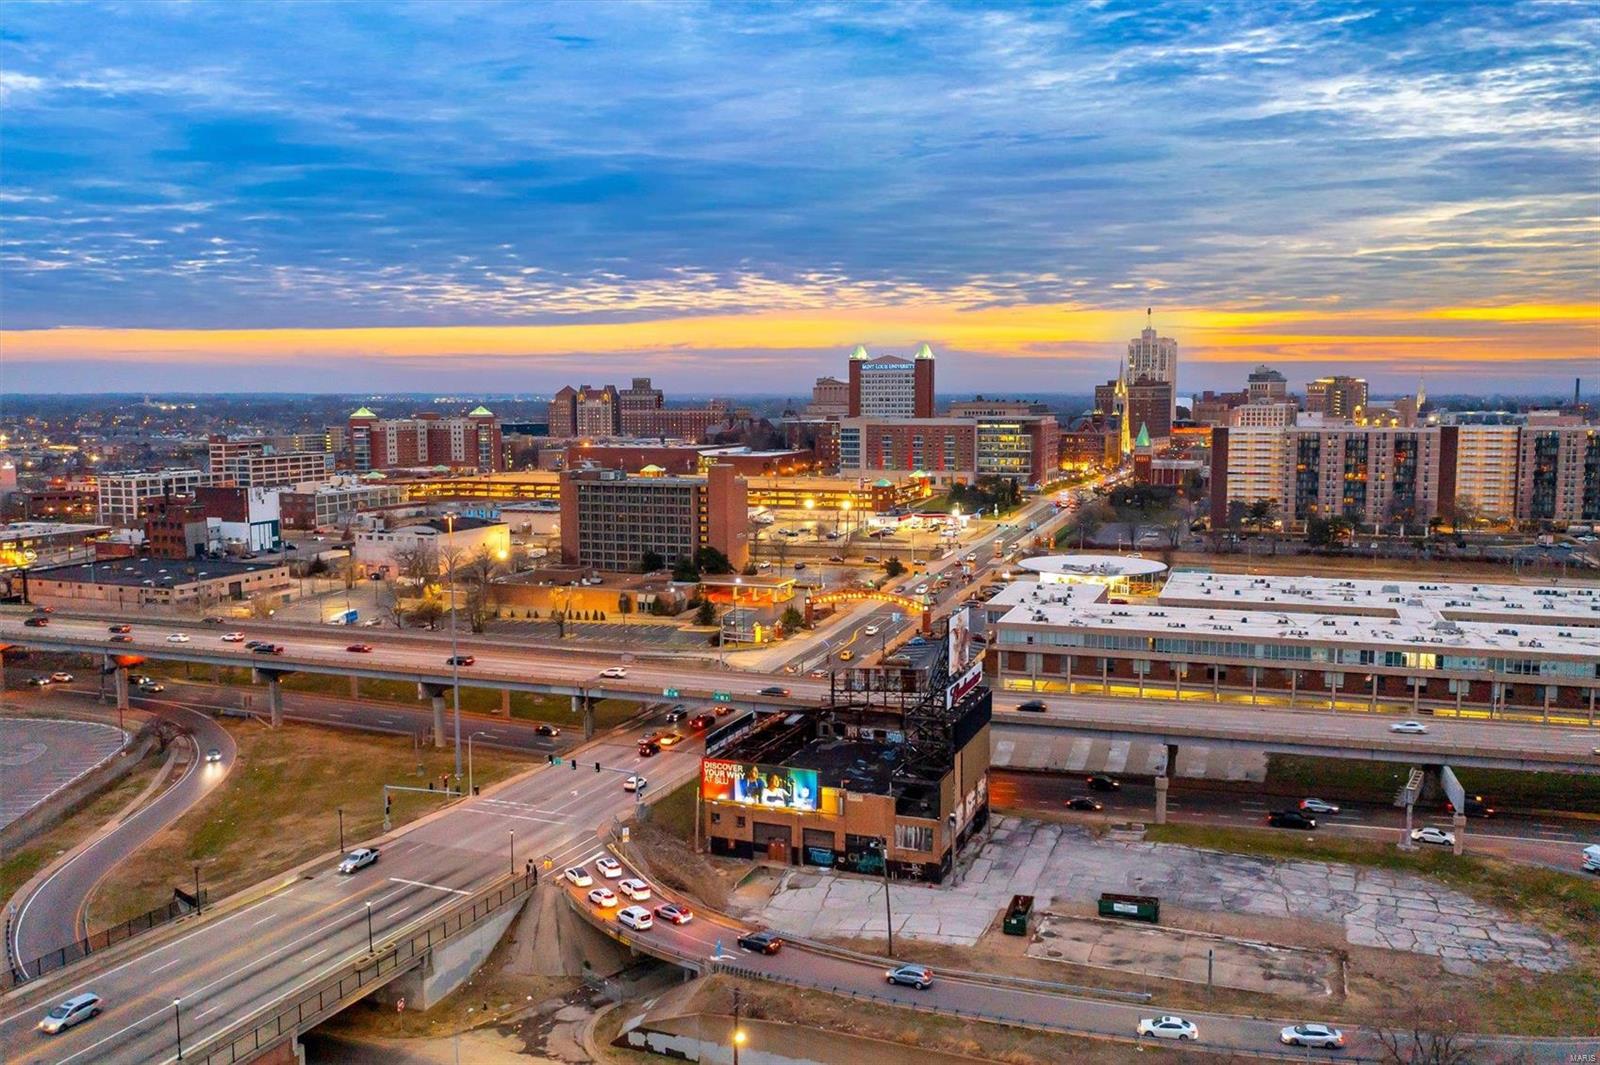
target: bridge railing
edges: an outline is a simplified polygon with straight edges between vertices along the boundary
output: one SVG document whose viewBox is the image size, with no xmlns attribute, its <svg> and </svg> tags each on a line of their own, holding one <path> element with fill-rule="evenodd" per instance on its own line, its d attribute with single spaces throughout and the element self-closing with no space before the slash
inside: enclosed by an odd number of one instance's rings
<svg viewBox="0 0 1600 1065">
<path fill-rule="evenodd" d="M 185 1050 L 183 1060 L 207 1065 L 232 1065 L 248 1061 L 298 1032 L 304 1031 L 423 962 L 429 952 L 507 906 L 528 896 L 537 881 L 531 873 L 507 878 L 467 898 L 418 929 L 382 946 L 375 955 L 363 955 L 279 1002 L 242 1018 L 226 1029 Z"/>
<path fill-rule="evenodd" d="M 87 956 L 203 908 L 208 900 L 208 892 L 202 887 L 197 907 L 194 895 L 183 894 L 161 906 L 30 959 L 14 958 L 12 946 L 14 937 L 11 916 L 7 914 L 5 939 L 9 964 L 0 974 L 0 992 L 7 991 L 19 984 L 35 979 Z"/>
</svg>

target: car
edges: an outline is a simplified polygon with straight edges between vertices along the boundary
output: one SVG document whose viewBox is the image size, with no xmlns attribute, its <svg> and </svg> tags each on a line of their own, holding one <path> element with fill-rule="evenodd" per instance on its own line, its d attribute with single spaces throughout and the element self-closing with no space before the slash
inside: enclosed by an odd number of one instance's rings
<svg viewBox="0 0 1600 1065">
<path fill-rule="evenodd" d="M 709 713 L 703 713 L 690 720 L 689 724 L 691 728 L 698 730 L 706 729 L 715 724 L 716 719 L 714 715 Z"/>
<path fill-rule="evenodd" d="M 376 863 L 379 859 L 380 853 L 377 848 L 359 848 L 349 853 L 342 861 L 337 868 L 338 873 L 345 875 L 351 874 L 366 866 Z"/>
<path fill-rule="evenodd" d="M 933 973 L 929 967 L 916 964 L 905 964 L 886 970 L 886 983 L 915 987 L 918 991 L 927 989 L 933 983 Z"/>
<path fill-rule="evenodd" d="M 758 694 L 767 696 L 788 697 L 791 693 L 790 689 L 785 687 L 773 685 L 761 688 Z"/>
<path fill-rule="evenodd" d="M 48 687 L 52 682 L 50 677 L 45 675 L 38 675 L 27 678 L 26 684 L 28 687 L 41 688 Z"/>
<path fill-rule="evenodd" d="M 251 649 L 254 654 L 266 654 L 281 655 L 285 653 L 285 647 L 269 643 L 262 643 Z"/>
<path fill-rule="evenodd" d="M 563 877 L 575 886 L 580 888 L 591 886 L 593 881 L 589 873 L 582 867 L 571 867 L 564 870 Z"/>
<path fill-rule="evenodd" d="M 593 889 L 588 893 L 587 898 L 590 903 L 602 908 L 609 908 L 617 905 L 617 895 L 609 888 L 601 886 Z"/>
<path fill-rule="evenodd" d="M 633 793 L 645 791 L 649 783 L 644 776 L 633 775 L 626 778 L 623 783 L 623 791 Z"/>
<path fill-rule="evenodd" d="M 1304 812 L 1318 814 L 1325 814 L 1332 815 L 1340 813 L 1340 806 L 1317 798 L 1305 798 L 1299 804 L 1299 809 Z"/>
<path fill-rule="evenodd" d="M 168 643 L 186 643 L 191 642 L 191 637 L 184 633 L 176 632 L 169 635 L 166 639 Z"/>
<path fill-rule="evenodd" d="M 845 662 L 851 661 L 855 656 L 855 652 L 847 648 L 840 651 L 837 656 L 840 661 Z"/>
<path fill-rule="evenodd" d="M 832 563 L 843 563 L 845 560 L 843 556 L 839 555 L 830 555 L 827 560 Z"/>
<path fill-rule="evenodd" d="M 617 889 L 621 894 L 635 901 L 644 901 L 650 899 L 652 894 L 650 886 L 646 881 L 636 878 L 627 878 L 618 882 Z"/>
<path fill-rule="evenodd" d="M 363 643 L 357 643 L 346 646 L 346 651 L 353 653 L 371 653 L 373 649 L 372 645 Z"/>
<path fill-rule="evenodd" d="M 667 902 L 656 907 L 654 913 L 657 918 L 679 925 L 690 923 L 693 919 L 693 911 L 687 907 L 677 903 Z"/>
<path fill-rule="evenodd" d="M 1391 725 L 1389 731 L 1393 733 L 1416 735 L 1428 734 L 1428 727 L 1420 721 L 1409 720 Z"/>
<path fill-rule="evenodd" d="M 244 634 L 239 632 L 229 632 L 223 634 L 220 638 L 220 642 L 231 643 L 240 643 L 244 642 L 245 638 Z"/>
<path fill-rule="evenodd" d="M 36 628 L 48 627 L 49 623 L 49 618 L 36 616 L 27 618 L 24 621 L 25 627 L 38 627 Z"/>
<path fill-rule="evenodd" d="M 660 747 L 665 748 L 674 746 L 681 742 L 684 737 L 676 733 L 666 733 L 661 736 L 657 742 Z"/>
<path fill-rule="evenodd" d="M 803 562 L 796 562 L 792 568 L 797 572 L 807 570 L 807 564 Z"/>
<path fill-rule="evenodd" d="M 618 920 L 621 925 L 637 931 L 649 930 L 653 925 L 654 919 L 650 910 L 641 906 L 631 906 L 618 911 Z"/>
<path fill-rule="evenodd" d="M 1136 1030 L 1138 1035 L 1183 1041 L 1193 1041 L 1198 1039 L 1197 1027 L 1191 1022 L 1177 1016 L 1160 1016 L 1160 1017 L 1140 1019 Z"/>
<path fill-rule="evenodd" d="M 916 586 L 915 590 L 915 594 L 922 595 L 927 594 L 929 590 L 929 587 L 925 582 Z"/>
<path fill-rule="evenodd" d="M 560 729 L 556 726 L 546 723 L 541 723 L 535 726 L 535 734 L 539 736 L 550 737 L 555 737 L 560 735 Z"/>
<path fill-rule="evenodd" d="M 266 643 L 266 641 L 256 640 L 251 640 L 244 643 L 244 647 L 248 650 L 252 650 Z"/>
<path fill-rule="evenodd" d="M 880 557 L 873 555 L 865 555 L 863 558 L 863 562 L 868 563 L 877 563 L 881 561 Z"/>
<path fill-rule="evenodd" d="M 38 1030 L 46 1034 L 56 1034 L 67 1028 L 72 1027 L 99 1014 L 102 1009 L 102 998 L 93 992 L 84 992 L 64 1000 L 51 1009 L 37 1025 Z"/>
<path fill-rule="evenodd" d="M 682 704 L 677 704 L 666 714 L 665 721 L 670 724 L 676 723 L 684 720 L 688 715 L 688 708 Z"/>
<path fill-rule="evenodd" d="M 381 618 L 372 618 L 359 623 L 363 627 L 378 627 L 382 626 L 383 622 Z"/>
<path fill-rule="evenodd" d="M 873 624 L 865 626 L 862 631 L 865 636 L 874 636 L 879 634 L 880 628 L 878 625 Z"/>
<path fill-rule="evenodd" d="M 1046 712 L 1048 708 L 1044 701 L 1038 699 L 1034 699 L 1019 704 L 1016 709 L 1020 712 Z"/>
<path fill-rule="evenodd" d="M 1443 846 L 1455 846 L 1455 837 L 1453 833 L 1434 826 L 1426 826 L 1411 831 L 1410 836 L 1411 841 Z"/>
<path fill-rule="evenodd" d="M 1286 1045 L 1333 1049 L 1341 1048 L 1346 1044 L 1343 1032 L 1326 1024 L 1314 1023 L 1307 1023 L 1285 1027 L 1281 1030 L 1280 1041 Z"/>
<path fill-rule="evenodd" d="M 1065 804 L 1069 809 L 1093 812 L 1098 812 L 1104 810 L 1104 804 L 1088 796 L 1075 796 L 1068 799 Z"/>
<path fill-rule="evenodd" d="M 203 619 L 203 623 L 217 625 L 225 624 L 226 619 L 220 616 L 208 616 Z"/>
<path fill-rule="evenodd" d="M 205 755 L 205 762 L 209 764 L 221 763 L 222 757 L 220 750 L 215 748 L 210 748 Z"/>
<path fill-rule="evenodd" d="M 112 633 L 131 633 L 131 626 L 127 624 L 116 624 L 108 627 L 108 631 Z"/>
<path fill-rule="evenodd" d="M 1119 791 L 1122 783 L 1114 777 L 1103 775 L 1094 775 L 1087 778 L 1086 782 L 1091 790 L 1108 792 Z"/>
<path fill-rule="evenodd" d="M 742 934 L 737 939 L 737 945 L 742 949 L 766 955 L 772 955 L 778 953 L 783 944 L 782 938 L 772 932 L 762 930 Z"/>
<path fill-rule="evenodd" d="M 622 876 L 623 868 L 617 860 L 609 856 L 603 856 L 596 861 L 596 865 L 601 874 L 608 879 L 614 879 Z"/>
<path fill-rule="evenodd" d="M 1496 812 L 1495 808 L 1489 806 L 1482 795 L 1466 796 L 1464 813 L 1467 817 L 1486 818 L 1493 817 Z M 1453 803 L 1447 800 L 1446 809 L 1450 812 L 1455 812 Z M 51 679 L 59 679 L 59 675 L 53 675 Z"/>
<path fill-rule="evenodd" d="M 626 678 L 627 672 L 626 667 L 616 666 L 605 668 L 599 675 L 604 678 L 612 678 L 621 679 Z"/>
<path fill-rule="evenodd" d="M 164 684 L 150 680 L 137 685 L 138 689 L 141 693 L 150 694 L 159 694 L 166 690 Z"/>
<path fill-rule="evenodd" d="M 661 749 L 660 743 L 656 741 L 640 741 L 637 752 L 639 756 L 645 758 L 652 757 L 660 753 Z"/>
<path fill-rule="evenodd" d="M 454 655 L 447 659 L 445 664 L 455 666 L 472 666 L 475 662 L 475 656 L 471 655 Z"/>
<path fill-rule="evenodd" d="M 109 637 L 109 642 L 126 643 L 131 643 L 133 640 L 132 636 L 127 634 L 115 634 Z"/>
<path fill-rule="evenodd" d="M 1274 827 L 1308 830 L 1315 830 L 1317 826 L 1316 819 L 1301 811 L 1290 809 L 1270 812 L 1267 818 L 1267 825 Z"/>
</svg>

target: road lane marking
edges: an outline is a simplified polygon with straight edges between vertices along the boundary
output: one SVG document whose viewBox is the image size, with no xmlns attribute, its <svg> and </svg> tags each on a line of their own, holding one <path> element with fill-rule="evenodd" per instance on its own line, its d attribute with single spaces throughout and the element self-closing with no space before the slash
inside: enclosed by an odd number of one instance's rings
<svg viewBox="0 0 1600 1065">
<path fill-rule="evenodd" d="M 149 971 L 153 975 L 179 964 L 186 959 L 180 957 Z"/>
<path fill-rule="evenodd" d="M 405 884 L 412 886 L 428 888 L 464 896 L 471 893 L 464 890 L 441 885 L 394 877 L 389 877 L 390 881 Z"/>
<path fill-rule="evenodd" d="M 406 912 L 411 907 L 407 906 L 405 907 L 401 907 L 387 914 L 386 917 L 390 919 L 395 918 Z"/>
<path fill-rule="evenodd" d="M 279 915 L 273 914 L 269 914 L 252 923 L 251 927 L 255 927 L 274 919 Z"/>
</svg>

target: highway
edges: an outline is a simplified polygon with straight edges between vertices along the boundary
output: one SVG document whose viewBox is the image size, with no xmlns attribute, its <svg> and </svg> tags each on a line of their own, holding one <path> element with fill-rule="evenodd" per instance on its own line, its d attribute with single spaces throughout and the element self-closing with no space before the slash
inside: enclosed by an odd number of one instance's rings
<svg viewBox="0 0 1600 1065">
<path fill-rule="evenodd" d="M 58 998 L 91 989 L 107 1000 L 103 1016 L 49 1038 L 33 1031 L 43 1008 L 14 1009 L 0 1018 L 0 1045 L 7 1047 L 7 1061 L 37 1063 L 166 1063 L 178 1056 L 172 1002 L 179 999 L 186 1047 L 216 1031 L 226 1020 L 248 1014 L 367 949 L 367 904 L 371 902 L 374 939 L 380 941 L 422 921 L 449 902 L 536 858 L 552 857 L 557 865 L 597 853 L 596 832 L 630 809 L 635 799 L 620 786 L 627 773 L 646 770 L 656 790 L 666 790 L 696 774 L 699 750 L 689 745 L 643 761 L 631 739 L 586 748 L 584 769 L 545 767 L 478 798 L 470 798 L 383 841 L 381 861 L 347 878 L 335 874 L 332 860 L 309 876 L 293 879 L 243 908 L 201 920 L 192 929 L 90 976 L 62 983 Z M 607 769 L 596 774 L 588 764 L 596 759 Z"/>
<path fill-rule="evenodd" d="M 126 819 L 107 826 L 73 851 L 66 861 L 13 900 L 17 907 L 12 929 L 12 946 L 25 974 L 34 976 L 27 963 L 86 935 L 84 908 L 93 889 L 117 864 L 173 822 L 222 782 L 234 764 L 236 749 L 232 736 L 207 714 L 179 707 L 168 707 L 155 712 L 192 732 L 193 748 L 180 778 Z M 205 753 L 213 748 L 220 753 L 221 762 L 205 763 Z"/>
</svg>

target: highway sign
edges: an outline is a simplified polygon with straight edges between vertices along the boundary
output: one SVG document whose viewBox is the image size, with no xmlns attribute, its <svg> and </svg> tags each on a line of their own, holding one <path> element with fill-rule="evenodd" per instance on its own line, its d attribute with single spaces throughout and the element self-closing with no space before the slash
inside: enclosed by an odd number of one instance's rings
<svg viewBox="0 0 1600 1065">
<path fill-rule="evenodd" d="M 712 700 L 718 702 L 730 702 L 732 697 L 730 693 L 721 691 L 712 692 Z"/>
<path fill-rule="evenodd" d="M 670 698 L 679 698 L 681 693 L 679 689 L 671 687 L 667 687 L 662 690 L 663 697 Z"/>
</svg>

